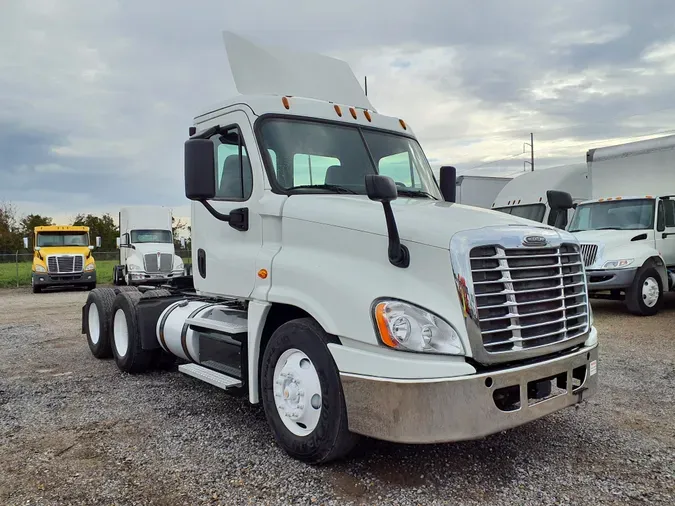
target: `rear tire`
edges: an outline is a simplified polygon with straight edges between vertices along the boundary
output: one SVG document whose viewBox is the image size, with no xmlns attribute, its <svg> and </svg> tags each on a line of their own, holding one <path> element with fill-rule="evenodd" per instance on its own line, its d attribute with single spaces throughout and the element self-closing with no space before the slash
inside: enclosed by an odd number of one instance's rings
<svg viewBox="0 0 675 506">
<path fill-rule="evenodd" d="M 631 286 L 626 292 L 626 305 L 630 312 L 636 315 L 643 316 L 651 316 L 657 314 L 663 302 L 663 288 L 661 278 L 657 270 L 652 267 L 644 267 L 638 270 Z"/>
<path fill-rule="evenodd" d="M 101 359 L 112 357 L 112 352 L 110 344 L 112 312 L 113 303 L 116 295 L 112 288 L 99 288 L 91 291 L 88 296 L 85 305 L 84 319 L 88 345 L 92 354 L 97 358 Z"/>
<path fill-rule="evenodd" d="M 145 372 L 151 368 L 158 354 L 156 350 L 142 350 L 138 321 L 138 302 L 143 294 L 137 291 L 124 291 L 117 294 L 112 307 L 112 350 L 118 367 L 121 371 L 133 374 Z"/>
<path fill-rule="evenodd" d="M 346 456 L 360 439 L 348 430 L 346 407 L 338 370 L 327 347 L 332 338 L 312 318 L 303 318 L 284 323 L 274 332 L 264 351 L 261 369 L 261 384 L 262 402 L 268 423 L 278 444 L 293 458 L 315 464 L 325 463 Z"/>
</svg>

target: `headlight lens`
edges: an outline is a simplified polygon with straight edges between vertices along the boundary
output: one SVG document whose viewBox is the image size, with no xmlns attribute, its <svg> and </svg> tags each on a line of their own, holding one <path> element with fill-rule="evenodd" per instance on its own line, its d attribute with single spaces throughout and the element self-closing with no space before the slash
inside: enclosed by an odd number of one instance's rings
<svg viewBox="0 0 675 506">
<path fill-rule="evenodd" d="M 95 263 L 93 262 L 88 264 L 87 264 L 85 268 L 85 271 L 91 271 L 95 269 Z"/>
<path fill-rule="evenodd" d="M 457 333 L 448 323 L 431 313 L 414 305 L 399 301 L 388 300 L 377 303 L 374 309 L 374 316 L 381 341 L 386 345 L 392 348 L 410 351 L 463 355 L 464 351 L 461 341 Z"/>
<path fill-rule="evenodd" d="M 36 272 L 46 272 L 46 268 L 44 266 L 40 265 L 36 265 Z"/>
<path fill-rule="evenodd" d="M 141 270 L 141 266 L 134 264 L 128 264 L 128 266 L 127 266 L 129 271 L 137 271 Z"/>
<path fill-rule="evenodd" d="M 615 268 L 620 268 L 625 267 L 633 263 L 634 259 L 621 259 L 619 260 L 606 261 L 602 268 L 608 269 Z"/>
</svg>

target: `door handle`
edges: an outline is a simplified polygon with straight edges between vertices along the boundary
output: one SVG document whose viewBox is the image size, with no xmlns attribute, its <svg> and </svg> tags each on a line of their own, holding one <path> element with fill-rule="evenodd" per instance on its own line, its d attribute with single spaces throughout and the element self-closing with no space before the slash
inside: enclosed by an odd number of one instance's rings
<svg viewBox="0 0 675 506">
<path fill-rule="evenodd" d="M 663 234 L 662 232 L 662 238 L 665 239 L 669 236 L 675 235 L 675 233 L 668 233 L 664 232 Z"/>
</svg>

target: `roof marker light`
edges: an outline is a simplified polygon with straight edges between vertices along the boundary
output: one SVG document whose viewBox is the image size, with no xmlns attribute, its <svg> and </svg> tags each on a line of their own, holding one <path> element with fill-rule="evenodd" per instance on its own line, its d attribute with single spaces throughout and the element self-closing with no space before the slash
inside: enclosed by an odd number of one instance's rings
<svg viewBox="0 0 675 506">
<path fill-rule="evenodd" d="M 542 197 L 539 197 L 539 202 L 543 201 L 542 200 Z"/>
<path fill-rule="evenodd" d="M 351 114 L 354 119 L 357 119 L 357 115 L 356 111 L 354 107 L 350 107 L 349 110 Z"/>
<path fill-rule="evenodd" d="M 364 115 L 368 121 L 369 122 L 373 121 L 372 120 L 372 118 L 368 110 L 364 110 Z"/>
<path fill-rule="evenodd" d="M 404 130 L 407 130 L 407 127 L 405 122 L 401 119 L 399 119 L 399 122 L 401 126 Z"/>
<path fill-rule="evenodd" d="M 655 198 L 654 197 L 650 195 L 646 195 L 646 198 L 651 199 Z"/>
<path fill-rule="evenodd" d="M 341 109 L 339 105 L 335 104 L 334 107 L 334 108 L 336 112 L 339 117 L 342 117 L 342 113 Z"/>
<path fill-rule="evenodd" d="M 282 102 L 284 106 L 287 110 L 290 109 L 290 106 L 288 98 L 284 96 L 283 98 L 282 96 Z"/>
</svg>

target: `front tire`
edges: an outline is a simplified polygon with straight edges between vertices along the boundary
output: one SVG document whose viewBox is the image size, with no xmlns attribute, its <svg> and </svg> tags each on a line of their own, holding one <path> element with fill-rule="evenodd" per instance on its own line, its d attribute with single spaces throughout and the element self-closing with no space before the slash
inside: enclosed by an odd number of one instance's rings
<svg viewBox="0 0 675 506">
<path fill-rule="evenodd" d="M 285 323 L 274 332 L 264 352 L 261 370 L 261 383 L 262 403 L 268 423 L 278 444 L 293 458 L 315 464 L 325 463 L 346 456 L 358 441 L 358 436 L 348 431 L 346 406 L 338 370 L 326 345 L 333 340 L 312 318 L 302 318 Z"/>
<path fill-rule="evenodd" d="M 120 291 L 115 298 L 112 309 L 112 350 L 118 367 L 121 371 L 133 374 L 145 372 L 151 368 L 156 359 L 156 350 L 143 350 L 141 346 L 141 340 L 138 321 L 138 302 L 143 294 L 137 291 Z"/>
<path fill-rule="evenodd" d="M 657 270 L 653 266 L 639 269 L 632 284 L 626 294 L 626 304 L 630 312 L 636 315 L 643 316 L 651 316 L 656 314 L 659 310 L 663 301 L 663 288 L 661 278 Z"/>
</svg>

